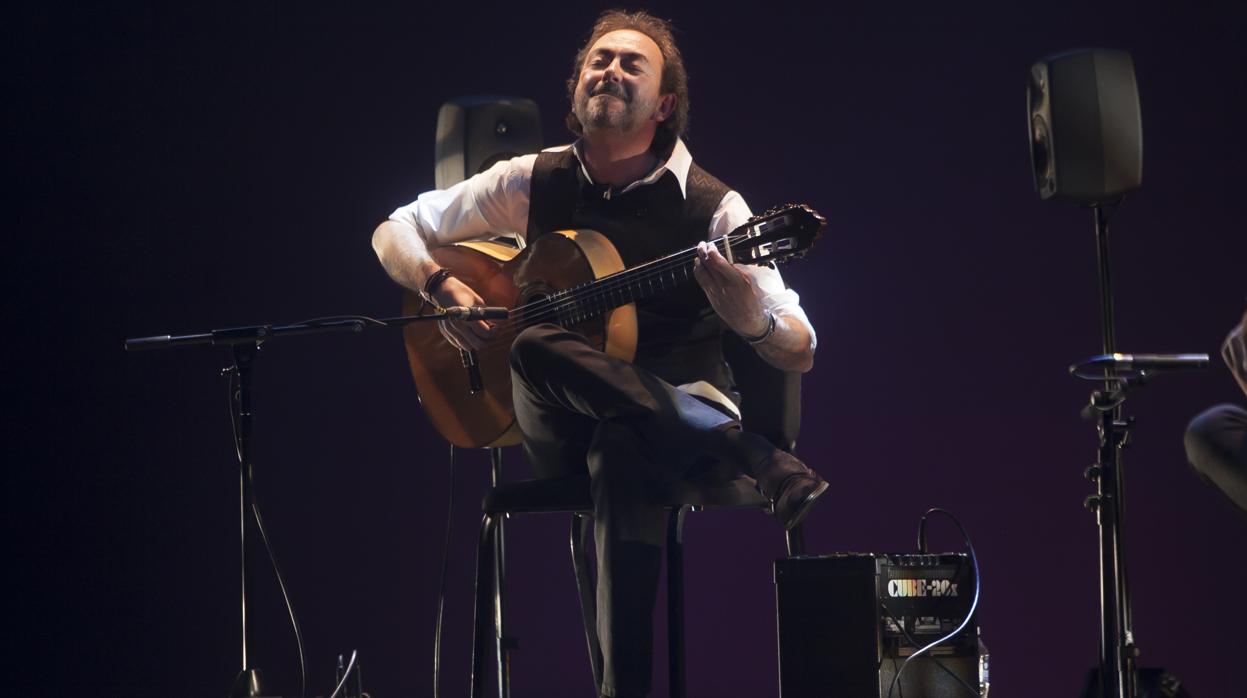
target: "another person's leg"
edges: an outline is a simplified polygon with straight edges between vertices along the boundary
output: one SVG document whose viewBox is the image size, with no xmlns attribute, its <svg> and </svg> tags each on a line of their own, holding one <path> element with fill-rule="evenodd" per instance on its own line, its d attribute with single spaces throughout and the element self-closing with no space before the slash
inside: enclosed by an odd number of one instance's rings
<svg viewBox="0 0 1247 698">
<path fill-rule="evenodd" d="M 1188 427 L 1185 437 L 1185 447 L 1189 462 L 1204 480 L 1214 485 L 1242 511 L 1247 514 L 1247 411 L 1234 405 L 1224 404 L 1210 408 L 1194 418 Z"/>
</svg>

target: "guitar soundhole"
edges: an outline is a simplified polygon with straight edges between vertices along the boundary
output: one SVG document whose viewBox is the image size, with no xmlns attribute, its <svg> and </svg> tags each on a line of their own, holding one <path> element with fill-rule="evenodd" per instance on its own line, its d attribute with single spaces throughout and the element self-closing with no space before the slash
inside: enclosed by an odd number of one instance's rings
<svg viewBox="0 0 1247 698">
<path fill-rule="evenodd" d="M 553 323 L 567 327 L 567 319 L 564 309 L 564 304 L 558 301 L 558 291 L 544 284 L 525 288 L 521 296 L 521 307 L 525 308 L 524 321 L 526 325 L 545 323 Z"/>
<path fill-rule="evenodd" d="M 598 314 L 587 314 L 578 301 L 564 293 L 543 284 L 524 289 L 520 295 L 521 307 L 526 309 L 521 321 L 526 325 L 545 323 L 552 323 L 585 336 L 595 345 L 599 345 L 603 342 L 604 331 L 603 318 Z"/>
</svg>

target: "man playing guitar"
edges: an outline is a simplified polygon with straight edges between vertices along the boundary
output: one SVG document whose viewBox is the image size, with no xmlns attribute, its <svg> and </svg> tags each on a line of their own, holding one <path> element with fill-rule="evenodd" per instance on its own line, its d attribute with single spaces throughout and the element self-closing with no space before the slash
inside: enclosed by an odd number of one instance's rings
<svg viewBox="0 0 1247 698">
<path fill-rule="evenodd" d="M 571 106 L 567 125 L 581 137 L 571 146 L 507 160 L 447 190 L 428 192 L 398 210 L 374 232 L 373 247 L 392 279 L 443 307 L 484 305 L 482 295 L 433 260 L 430 249 L 501 233 L 513 233 L 528 244 L 559 229 L 594 229 L 606 237 L 629 268 L 696 245 L 695 283 L 636 305 L 638 331 L 635 358 L 631 363 L 601 351 L 580 334 L 554 323 L 532 324 L 517 335 L 509 348 L 514 408 L 526 455 L 540 478 L 589 470 L 593 498 L 598 565 L 599 633 L 604 662 L 603 696 L 646 696 L 650 688 L 653 607 L 664 539 L 664 512 L 650 494 L 664 483 L 702 474 L 710 461 L 728 461 L 756 480 L 785 529 L 799 524 L 828 485 L 819 475 L 765 439 L 740 430 L 730 371 L 723 359 L 720 334 L 727 329 L 744 337 L 767 362 L 785 371 L 809 371 L 817 340 L 805 313 L 773 267 L 734 264 L 710 243 L 746 222 L 751 214 L 742 197 L 694 164 L 681 138 L 688 115 L 687 78 L 668 23 L 646 13 L 604 12 L 576 57 L 568 88 Z M 487 321 L 440 322 L 444 339 L 463 350 L 482 351 L 503 337 L 499 327 Z"/>
</svg>

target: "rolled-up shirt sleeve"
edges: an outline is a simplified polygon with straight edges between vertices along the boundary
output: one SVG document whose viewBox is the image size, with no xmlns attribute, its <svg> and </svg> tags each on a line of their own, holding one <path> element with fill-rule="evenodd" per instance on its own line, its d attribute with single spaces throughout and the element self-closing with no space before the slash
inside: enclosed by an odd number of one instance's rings
<svg viewBox="0 0 1247 698">
<path fill-rule="evenodd" d="M 426 248 L 443 246 L 459 242 L 503 235 L 512 235 L 522 240 L 527 228 L 532 170 L 537 155 L 530 154 L 499 162 L 487 170 L 446 189 L 424 192 L 413 202 L 397 209 L 389 216 L 389 220 L 415 233 L 415 239 L 423 243 Z"/>
<path fill-rule="evenodd" d="M 777 316 L 790 317 L 804 325 L 809 333 L 811 351 L 817 346 L 817 338 L 813 327 L 800 303 L 800 297 L 794 290 L 787 288 L 778 269 L 771 265 L 741 265 L 742 269 L 755 280 L 761 304 Z M 715 239 L 727 234 L 748 221 L 752 212 L 740 194 L 733 190 L 725 195 L 712 218 L 708 239 Z"/>
</svg>

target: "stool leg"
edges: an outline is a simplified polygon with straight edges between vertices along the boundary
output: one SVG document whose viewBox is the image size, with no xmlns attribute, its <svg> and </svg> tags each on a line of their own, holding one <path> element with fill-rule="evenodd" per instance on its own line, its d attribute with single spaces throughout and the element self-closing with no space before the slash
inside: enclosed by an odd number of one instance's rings
<svg viewBox="0 0 1247 698">
<path fill-rule="evenodd" d="M 505 514 L 500 514 L 494 524 L 492 552 L 494 557 L 493 591 L 494 631 L 496 654 L 498 690 L 498 698 L 509 698 L 509 641 L 504 632 L 504 593 L 505 575 L 504 522 Z"/>
<path fill-rule="evenodd" d="M 587 554 L 587 544 L 589 528 L 587 515 L 582 514 L 573 514 L 570 537 L 571 553 L 576 580 L 586 641 L 590 660 L 592 675 L 596 689 L 600 694 L 602 682 L 602 656 L 597 628 L 595 593 L 596 588 Z"/>
<path fill-rule="evenodd" d="M 499 514 L 494 523 L 493 542 L 494 566 L 494 624 L 497 658 L 498 698 L 509 698 L 509 654 L 514 642 L 505 632 L 505 582 L 506 578 L 505 559 L 505 524 L 506 514 Z M 502 449 L 493 447 L 490 451 L 492 487 L 497 487 L 501 481 Z"/>
<path fill-rule="evenodd" d="M 785 536 L 787 551 L 789 557 L 803 555 L 805 551 L 805 545 L 803 523 L 790 530 L 785 532 Z"/>
<path fill-rule="evenodd" d="M 490 617 L 491 597 L 488 586 L 495 577 L 492 568 L 495 552 L 493 544 L 494 520 L 487 512 L 482 519 L 478 542 L 475 585 L 475 597 L 472 666 L 470 693 L 471 698 L 483 698 L 484 666 Z"/>
<path fill-rule="evenodd" d="M 669 692 L 670 698 L 685 698 L 684 633 L 684 613 L 683 600 L 684 596 L 683 553 L 682 530 L 685 515 L 689 509 L 687 505 L 672 510 L 669 520 L 667 550 L 668 614 L 668 646 Z"/>
</svg>

